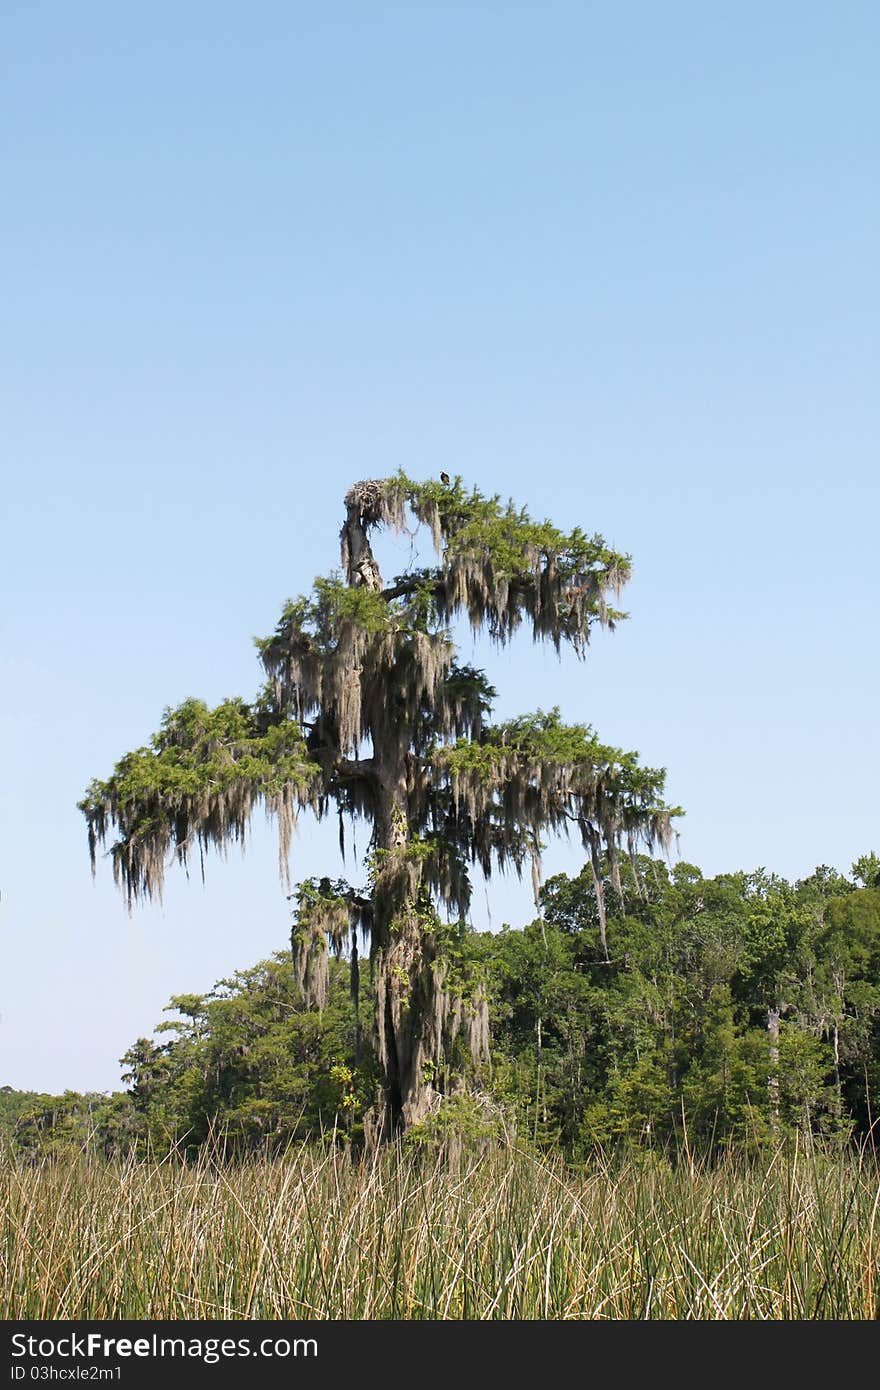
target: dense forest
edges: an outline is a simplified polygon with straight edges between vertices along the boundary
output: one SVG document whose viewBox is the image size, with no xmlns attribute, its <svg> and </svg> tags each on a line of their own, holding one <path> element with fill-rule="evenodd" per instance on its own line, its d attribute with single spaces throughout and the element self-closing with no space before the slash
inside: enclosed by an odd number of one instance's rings
<svg viewBox="0 0 880 1390">
<path fill-rule="evenodd" d="M 880 1080 L 880 858 L 872 852 L 854 863 L 850 879 L 824 866 L 794 884 L 763 870 L 706 877 L 695 866 L 641 857 L 621 872 L 619 893 L 607 874 L 602 915 L 592 871 L 550 879 L 541 891 L 541 914 L 521 931 L 477 932 L 460 923 L 447 925 L 445 949 L 467 966 L 459 975 L 485 988 L 491 1031 L 490 1059 L 478 1067 L 463 1034 L 445 1075 L 431 1075 L 439 1103 L 406 1137 L 411 1144 L 506 1137 L 580 1161 L 597 1147 L 752 1151 L 796 1132 L 841 1143 L 872 1141 Z M 121 1060 L 126 1090 L 109 1095 L 49 1095 L 0 1090 L 0 1136 L 20 1154 L 49 1154 L 89 1147 L 107 1154 L 165 1152 L 171 1144 L 190 1157 L 218 1134 L 235 1151 L 281 1147 L 296 1138 L 358 1145 L 381 1078 L 370 1034 L 374 1015 L 369 963 L 361 958 L 355 991 L 349 962 L 330 958 L 322 1008 L 303 996 L 289 951 L 281 951 L 200 994 L 174 995 L 153 1039 L 138 1038 Z"/>
</svg>

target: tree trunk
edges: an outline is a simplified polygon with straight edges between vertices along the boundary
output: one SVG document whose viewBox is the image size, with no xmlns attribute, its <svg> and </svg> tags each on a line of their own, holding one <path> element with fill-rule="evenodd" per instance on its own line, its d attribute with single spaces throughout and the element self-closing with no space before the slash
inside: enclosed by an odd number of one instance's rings
<svg viewBox="0 0 880 1390">
<path fill-rule="evenodd" d="M 373 845 L 379 855 L 373 881 L 371 964 L 376 996 L 376 1024 L 379 1059 L 385 1075 L 377 1106 L 366 1122 L 368 1138 L 381 1139 L 424 1120 L 434 1105 L 449 1046 L 462 1020 L 463 1004 L 446 990 L 446 966 L 438 957 L 433 914 L 421 896 L 422 859 L 408 853 L 410 838 L 408 778 L 411 774 L 408 727 L 386 707 L 382 719 L 372 724 L 375 813 Z M 354 487 L 346 497 L 347 516 L 341 532 L 341 559 L 349 585 L 382 592 L 381 576 L 366 533 L 381 513 L 381 484 L 373 480 Z M 482 1061 L 489 1048 L 485 995 L 478 1000 L 469 1023 L 471 1053 Z"/>
<path fill-rule="evenodd" d="M 359 1003 L 360 993 L 359 957 L 356 932 L 352 932 L 350 969 L 351 995 L 355 1019 L 354 1056 L 355 1067 L 359 1067 L 361 1060 L 362 1045 L 360 1011 Z"/>
<path fill-rule="evenodd" d="M 780 1016 L 780 1008 L 774 1005 L 768 1009 L 769 1059 L 768 1091 L 769 1095 L 771 1126 L 774 1132 L 778 1130 L 780 1121 L 779 1036 Z"/>
<path fill-rule="evenodd" d="M 353 586 L 363 586 L 374 591 L 380 591 L 382 587 L 381 575 L 368 541 L 361 514 L 361 502 L 353 498 L 347 505 L 347 516 L 340 533 L 342 557 L 348 583 Z"/>
<path fill-rule="evenodd" d="M 432 969 L 435 957 L 433 938 L 417 910 L 419 866 L 406 859 L 409 835 L 406 811 L 405 777 L 386 772 L 380 779 L 380 807 L 377 822 L 377 846 L 388 855 L 376 877 L 374 897 L 374 931 L 373 962 L 376 985 L 378 1048 L 384 1074 L 378 1121 L 379 1135 L 385 1137 L 423 1121 L 431 1109 L 436 1093 L 432 1082 L 438 1068 L 443 1016 L 442 977 Z"/>
</svg>

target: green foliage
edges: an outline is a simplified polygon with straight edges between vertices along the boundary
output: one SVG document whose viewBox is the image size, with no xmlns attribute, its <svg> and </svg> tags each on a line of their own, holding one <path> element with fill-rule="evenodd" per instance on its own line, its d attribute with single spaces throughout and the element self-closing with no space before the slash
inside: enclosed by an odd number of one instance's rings
<svg viewBox="0 0 880 1390">
<path fill-rule="evenodd" d="M 425 1053 L 422 1080 L 438 1093 L 425 1124 L 413 1126 L 413 1143 L 436 1154 L 467 1153 L 504 1134 L 539 1151 L 561 1151 L 571 1160 L 585 1159 L 597 1146 L 668 1152 L 752 1153 L 796 1134 L 812 1140 L 871 1142 L 880 1091 L 880 888 L 859 888 L 823 869 L 794 885 L 763 871 L 705 877 L 695 865 L 636 858 L 621 865 L 619 892 L 603 863 L 608 956 L 602 946 L 597 888 L 590 871 L 553 877 L 541 891 L 543 915 L 520 930 L 476 934 L 461 921 L 444 922 L 424 895 L 411 906 L 431 953 L 423 969 L 440 980 L 449 1009 L 475 1021 L 486 990 L 492 1027 L 492 1068 L 474 1069 L 463 1040 L 453 1040 L 444 1063 Z M 357 990 L 352 990 L 351 963 L 326 952 L 327 988 L 320 1012 L 306 1009 L 286 952 L 236 974 L 206 994 L 176 994 L 153 1039 L 138 1039 L 122 1059 L 127 1092 L 108 1097 L 0 1092 L 0 1133 L 14 1150 L 37 1157 L 93 1148 L 106 1155 L 168 1148 L 193 1155 L 218 1131 L 239 1151 L 332 1133 L 357 1145 L 380 1079 L 374 1057 L 358 1049 L 358 1012 L 374 1016 L 374 986 L 366 963 L 357 961 Z M 341 880 L 311 879 L 298 889 L 298 917 L 339 915 L 348 933 L 353 909 L 369 903 Z M 375 877 L 422 870 L 436 849 L 429 838 L 374 856 Z M 405 1009 L 424 983 L 397 959 L 388 967 Z M 407 916 L 396 928 L 403 943 L 412 923 Z"/>
<path fill-rule="evenodd" d="M 427 1152 L 437 1159 L 456 1162 L 463 1157 L 472 1157 L 485 1154 L 509 1138 L 509 1131 L 504 1111 L 487 1096 L 460 1091 L 449 1095 L 435 1111 L 408 1131 L 405 1140 L 407 1148 Z"/>
<path fill-rule="evenodd" d="M 579 770 L 584 769 L 591 780 L 602 778 L 604 797 L 627 796 L 644 811 L 652 807 L 670 817 L 683 815 L 681 808 L 667 808 L 660 802 L 666 771 L 640 768 L 637 753 L 627 752 L 602 744 L 589 725 L 563 724 L 558 706 L 547 713 L 541 711 L 512 719 L 500 725 L 485 729 L 479 742 L 463 740 L 444 750 L 438 759 L 445 773 L 454 778 L 467 774 L 496 787 L 501 771 L 519 763 L 530 769 L 537 765 L 548 769 L 566 769 L 576 779 Z"/>
<path fill-rule="evenodd" d="M 608 960 L 601 949 L 598 898 L 590 873 L 551 879 L 541 893 L 545 917 L 524 930 L 482 939 L 489 968 L 495 1082 L 514 1106 L 528 1136 L 576 1156 L 598 1143 L 752 1149 L 797 1131 L 841 1140 L 869 1132 L 876 1103 L 880 1049 L 880 893 L 839 884 L 822 871 L 795 886 L 761 872 L 704 878 L 696 867 L 680 863 L 671 876 L 664 864 L 639 857 L 621 873 L 621 893 L 606 879 Z"/>
<path fill-rule="evenodd" d="M 852 868 L 853 877 L 865 888 L 880 888 L 880 856 L 872 851 L 862 856 L 853 863 Z"/>
<path fill-rule="evenodd" d="M 269 637 L 254 639 L 257 650 L 263 656 L 271 652 L 277 643 L 289 640 L 294 635 L 304 644 L 327 655 L 334 651 L 339 640 L 339 633 L 344 626 L 357 628 L 365 633 L 374 635 L 398 628 L 405 611 L 401 603 L 391 607 L 380 593 L 362 586 L 351 587 L 337 574 L 315 579 L 313 598 L 301 597 L 286 602 L 274 632 Z M 426 630 L 424 620 L 420 630 Z"/>
<path fill-rule="evenodd" d="M 288 954 L 279 954 L 218 984 L 207 994 L 174 995 L 166 1011 L 176 1016 L 157 1025 L 158 1040 L 139 1038 L 121 1059 L 127 1090 L 107 1096 L 67 1093 L 59 1097 L 0 1089 L 0 1141 L 26 1157 L 56 1157 L 89 1150 L 108 1156 L 165 1152 L 172 1146 L 182 1155 L 193 1155 L 209 1140 L 223 1134 L 228 1153 L 281 1148 L 293 1140 L 335 1132 L 348 1142 L 362 1139 L 363 1113 L 373 1098 L 379 1080 L 374 1059 L 355 1059 L 355 1007 L 348 988 L 347 967 L 331 961 L 327 1004 L 319 1016 L 305 1008 L 295 986 Z"/>
<path fill-rule="evenodd" d="M 403 495 L 417 517 L 432 527 L 439 550 L 442 544 L 443 567 L 435 577 L 441 581 L 479 565 L 491 586 L 518 592 L 521 608 L 506 619 L 500 609 L 493 612 L 489 627 L 496 639 L 505 640 L 516 627 L 522 612 L 534 612 L 530 601 L 542 575 L 552 574 L 557 606 L 575 610 L 581 594 L 596 602 L 607 587 L 618 590 L 630 576 L 630 558 L 611 550 L 599 535 L 588 536 L 579 527 L 565 533 L 548 521 L 535 522 L 524 508 L 517 508 L 512 501 L 502 502 L 500 495 L 486 496 L 477 487 L 468 492 L 457 475 L 449 487 L 433 480 L 418 483 L 401 472 L 387 482 L 388 488 Z M 455 612 L 464 600 L 460 589 L 458 605 L 449 592 L 443 594 L 441 605 L 446 612 Z M 602 606 L 601 618 L 608 624 L 627 615 Z M 574 636 L 565 630 L 563 622 L 558 636 Z"/>
<path fill-rule="evenodd" d="M 201 701 L 189 699 L 175 709 L 166 709 L 159 732 L 151 738 L 150 744 L 122 757 L 108 780 L 92 782 L 79 806 L 87 819 L 93 872 L 98 848 L 114 828 L 119 837 L 110 849 L 115 877 L 124 891 L 129 907 L 139 896 L 161 895 L 166 854 L 171 850 L 184 866 L 195 843 L 201 852 L 212 845 L 222 849 L 231 841 L 244 841 L 255 802 L 261 800 L 278 813 L 283 824 L 290 824 L 293 802 L 311 800 L 318 770 L 306 760 L 307 750 L 298 726 L 275 715 L 264 700 L 251 707 L 239 699 L 228 700 L 211 710 Z"/>
<path fill-rule="evenodd" d="M 148 1109 L 153 1140 L 196 1149 L 219 1124 L 237 1146 L 282 1146 L 291 1139 L 315 1136 L 337 1127 L 348 1136 L 356 1136 L 378 1080 L 373 1061 L 355 1061 L 355 1016 L 346 966 L 330 960 L 327 997 L 320 1015 L 306 1009 L 296 989 L 288 956 L 281 953 L 220 983 L 206 996 L 175 997 L 168 1008 L 180 1016 L 159 1026 L 160 1033 L 174 1036 L 160 1048 L 166 1080 Z M 153 1056 L 142 1066 L 132 1068 L 133 1094 L 152 1082 Z"/>
<path fill-rule="evenodd" d="M 0 1089 L 0 1149 L 17 1153 L 35 1161 L 42 1158 L 61 1159 L 77 1153 L 96 1152 L 108 1158 L 131 1151 L 144 1129 L 131 1095 L 124 1093 L 109 1096 L 68 1091 L 59 1096 L 33 1092 L 17 1092 L 8 1086 Z"/>
</svg>

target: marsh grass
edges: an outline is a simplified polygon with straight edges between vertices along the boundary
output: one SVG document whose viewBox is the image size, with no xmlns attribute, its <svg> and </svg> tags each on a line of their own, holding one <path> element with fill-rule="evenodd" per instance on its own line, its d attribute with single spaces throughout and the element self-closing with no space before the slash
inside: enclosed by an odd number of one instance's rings
<svg viewBox="0 0 880 1390">
<path fill-rule="evenodd" d="M 463 1319 L 822 1319 L 872 1319 L 878 1315 L 878 1214 L 880 1171 L 873 1157 L 782 1150 L 761 1162 L 730 1159 L 711 1165 L 598 1158 L 575 1172 L 556 1161 L 509 1149 L 450 1160 L 393 1149 L 355 1164 L 337 1149 L 293 1147 L 284 1156 L 229 1163 L 216 1151 L 186 1165 L 176 1157 L 109 1163 L 86 1156 L 27 1164 L 7 1158 L 0 1163 L 0 1316 L 5 1319 Z"/>
</svg>

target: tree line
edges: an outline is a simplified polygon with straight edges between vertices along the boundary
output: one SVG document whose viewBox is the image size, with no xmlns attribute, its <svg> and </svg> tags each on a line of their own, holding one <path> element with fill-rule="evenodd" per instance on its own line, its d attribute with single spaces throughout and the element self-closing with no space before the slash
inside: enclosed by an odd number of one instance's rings
<svg viewBox="0 0 880 1390">
<path fill-rule="evenodd" d="M 523 928 L 478 933 L 459 921 L 446 924 L 445 956 L 461 966 L 450 973 L 451 1007 L 469 1015 L 468 992 L 483 990 L 490 1022 L 490 1047 L 477 1050 L 460 1028 L 442 1069 L 426 1061 L 436 1101 L 430 1113 L 408 1131 L 408 1142 L 440 1143 L 449 1132 L 483 1139 L 508 1137 L 582 1161 L 598 1146 L 756 1150 L 794 1134 L 842 1143 L 873 1143 L 880 1091 L 880 858 L 873 852 L 856 861 L 850 878 L 824 866 L 794 884 L 763 870 L 706 877 L 693 865 L 639 857 L 620 871 L 616 887 L 607 862 L 597 884 L 591 866 L 577 876 L 556 875 L 540 891 L 541 914 Z M 359 1144 L 382 1081 L 382 1067 L 368 1036 L 375 1016 L 376 979 L 365 957 L 356 958 L 357 988 L 352 988 L 352 963 L 329 954 L 320 1008 L 304 991 L 289 951 L 281 951 L 201 993 L 174 995 L 152 1039 L 138 1038 L 122 1059 L 126 1089 L 109 1095 L 0 1093 L 0 1134 L 16 1152 L 37 1155 L 91 1146 L 104 1154 L 165 1152 L 171 1144 L 187 1155 L 219 1137 L 235 1152 L 284 1146 L 294 1139 Z"/>
</svg>

